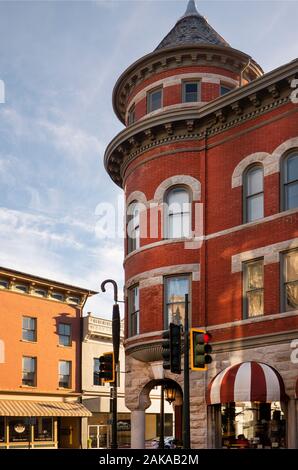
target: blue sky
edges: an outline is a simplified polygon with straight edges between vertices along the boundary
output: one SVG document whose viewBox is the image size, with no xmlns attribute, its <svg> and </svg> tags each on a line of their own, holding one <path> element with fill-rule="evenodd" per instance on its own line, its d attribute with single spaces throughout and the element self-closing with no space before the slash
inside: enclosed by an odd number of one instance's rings
<svg viewBox="0 0 298 470">
<path fill-rule="evenodd" d="M 111 276 L 122 286 L 123 273 L 122 268 L 122 239 L 100 239 L 94 230 L 99 219 L 95 212 L 98 202 L 116 203 L 122 191 L 109 180 L 102 163 L 104 149 L 113 136 L 123 128 L 113 113 L 111 100 L 112 88 L 121 72 L 136 59 L 153 50 L 184 12 L 187 0 L 32 1 L 2 1 L 0 5 L 0 78 L 5 82 L 6 102 L 0 105 L 0 265 L 9 267 L 98 290 L 101 280 Z M 197 1 L 198 10 L 207 17 L 210 23 L 233 47 L 249 53 L 267 72 L 297 57 L 298 42 L 297 33 L 298 1 L 262 1 L 209 1 Z M 112 302 L 110 294 L 102 294 L 89 300 L 85 308 L 100 316 L 110 316 Z"/>
</svg>

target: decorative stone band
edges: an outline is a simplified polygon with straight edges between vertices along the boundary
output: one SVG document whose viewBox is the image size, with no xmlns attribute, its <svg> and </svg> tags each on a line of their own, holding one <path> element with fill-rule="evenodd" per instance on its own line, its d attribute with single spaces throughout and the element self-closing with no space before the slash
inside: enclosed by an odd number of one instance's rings
<svg viewBox="0 0 298 470">
<path fill-rule="evenodd" d="M 284 401 L 286 397 L 284 384 L 281 376 L 274 368 L 264 363 L 251 361 L 245 362 L 228 367 L 215 376 L 209 385 L 206 400 L 208 405 L 233 402 L 252 402 L 254 401 L 263 402 Z"/>
<path fill-rule="evenodd" d="M 261 163 L 264 168 L 264 176 L 276 173 L 280 171 L 280 161 L 282 156 L 288 151 L 292 149 L 298 148 L 298 136 L 287 140 L 280 145 L 274 150 L 272 154 L 267 153 L 263 152 L 259 152 L 249 155 L 239 162 L 234 171 L 232 177 L 232 188 L 242 186 L 243 182 L 243 174 L 247 167 L 252 164 L 257 163 Z"/>
<path fill-rule="evenodd" d="M 248 251 L 240 253 L 236 255 L 232 256 L 232 264 L 231 269 L 232 273 L 240 272 L 242 271 L 243 263 L 257 258 L 264 258 L 264 263 L 265 265 L 279 262 L 281 252 L 292 249 L 298 247 L 298 238 L 288 240 L 274 244 L 258 248 Z"/>
<path fill-rule="evenodd" d="M 127 255 L 124 261 L 124 264 L 131 257 L 136 255 L 140 252 L 151 249 L 161 246 L 170 244 L 175 243 L 189 243 L 194 242 L 194 243 L 203 241 L 204 242 L 218 237 L 222 237 L 227 236 L 235 232 L 244 230 L 249 229 L 258 225 L 276 220 L 280 218 L 287 217 L 296 214 L 298 210 L 295 208 L 265 217 L 262 219 L 236 226 L 228 229 L 213 233 L 198 239 L 197 238 L 187 239 L 169 239 L 161 240 L 157 242 L 150 243 L 142 246 L 138 249 Z"/>
<path fill-rule="evenodd" d="M 193 281 L 200 281 L 200 265 L 197 263 L 194 264 L 186 264 L 167 266 L 162 267 L 143 272 L 127 280 L 125 286 L 125 290 L 126 290 L 135 284 L 139 284 L 140 289 L 142 288 L 163 284 L 163 277 L 176 274 L 184 274 L 191 273 Z"/>
<path fill-rule="evenodd" d="M 229 85 L 233 87 L 239 86 L 239 81 L 233 79 L 225 75 L 216 74 L 212 73 L 205 73 L 192 72 L 188 73 L 176 74 L 175 75 L 158 80 L 145 87 L 139 92 L 128 102 L 127 106 L 128 110 L 132 102 L 135 104 L 145 98 L 147 94 L 151 90 L 163 85 L 163 88 L 176 85 L 179 85 L 185 80 L 199 81 L 203 83 L 214 83 L 219 84 L 221 83 Z"/>
</svg>

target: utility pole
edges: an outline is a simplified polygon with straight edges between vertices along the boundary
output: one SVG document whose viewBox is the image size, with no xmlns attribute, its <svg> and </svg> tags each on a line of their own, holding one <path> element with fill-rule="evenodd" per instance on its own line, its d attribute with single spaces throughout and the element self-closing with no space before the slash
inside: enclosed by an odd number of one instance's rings
<svg viewBox="0 0 298 470">
<path fill-rule="evenodd" d="M 119 358 L 120 336 L 120 314 L 118 302 L 118 287 L 116 281 L 109 279 L 102 282 L 101 287 L 102 292 L 106 292 L 105 285 L 108 283 L 112 283 L 114 290 L 114 301 L 112 319 L 112 337 L 114 357 L 115 364 L 114 377 L 114 381 L 112 384 L 111 393 L 112 415 L 112 428 L 111 445 L 111 449 L 118 449 L 117 434 L 117 378 L 119 367 Z"/>
<path fill-rule="evenodd" d="M 184 423 L 183 434 L 183 447 L 186 449 L 190 449 L 190 406 L 189 383 L 189 305 L 188 294 L 185 294 L 185 313 L 184 336 L 184 385 L 183 408 L 183 419 Z"/>
</svg>

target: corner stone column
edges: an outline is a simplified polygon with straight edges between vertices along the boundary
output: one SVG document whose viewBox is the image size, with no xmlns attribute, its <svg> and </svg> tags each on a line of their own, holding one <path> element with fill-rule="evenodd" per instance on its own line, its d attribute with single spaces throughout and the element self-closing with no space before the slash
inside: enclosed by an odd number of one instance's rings
<svg viewBox="0 0 298 470">
<path fill-rule="evenodd" d="M 298 417 L 297 413 L 298 407 L 298 400 L 291 398 L 288 403 L 288 411 L 287 415 L 288 423 L 287 422 L 288 445 L 287 447 L 291 449 L 296 449 L 297 447 L 297 433 Z"/>
<path fill-rule="evenodd" d="M 134 449 L 144 449 L 145 447 L 145 410 L 132 410 L 131 413 L 131 448 Z"/>
</svg>

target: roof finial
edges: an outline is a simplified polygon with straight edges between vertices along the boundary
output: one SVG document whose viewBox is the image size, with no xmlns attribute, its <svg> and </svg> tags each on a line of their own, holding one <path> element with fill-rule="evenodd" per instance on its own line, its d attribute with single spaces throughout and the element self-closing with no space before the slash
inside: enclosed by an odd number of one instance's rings
<svg viewBox="0 0 298 470">
<path fill-rule="evenodd" d="M 187 8 L 183 17 L 196 15 L 200 16 L 199 12 L 198 12 L 196 7 L 195 0 L 189 0 L 188 3 Z"/>
</svg>

